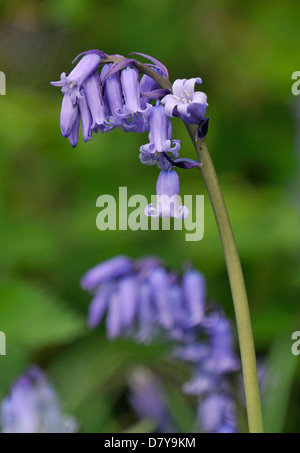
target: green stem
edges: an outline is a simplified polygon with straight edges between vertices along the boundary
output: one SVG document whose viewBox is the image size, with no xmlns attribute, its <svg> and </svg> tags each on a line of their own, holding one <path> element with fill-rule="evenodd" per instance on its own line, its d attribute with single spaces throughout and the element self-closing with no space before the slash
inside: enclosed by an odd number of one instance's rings
<svg viewBox="0 0 300 453">
<path fill-rule="evenodd" d="M 187 129 L 194 145 L 196 152 L 201 163 L 201 170 L 208 192 L 215 216 L 224 252 L 231 289 L 235 312 L 242 363 L 249 429 L 249 433 L 263 433 L 263 427 L 260 398 L 258 383 L 255 350 L 249 309 L 247 296 L 242 269 L 233 233 L 228 213 L 215 170 L 208 150 L 204 141 L 195 139 L 196 133 L 196 126 L 186 125 Z M 136 61 L 135 65 L 138 69 L 156 80 L 161 87 L 172 90 L 172 85 L 169 79 L 160 75 L 150 67 Z M 118 63 L 123 60 L 123 57 L 109 57 L 101 63 Z"/>
<path fill-rule="evenodd" d="M 199 159 L 202 164 L 201 170 L 208 192 L 216 220 L 224 252 L 233 300 L 236 318 L 242 363 L 246 401 L 249 428 L 249 432 L 254 433 L 263 433 L 263 427 L 260 398 L 257 375 L 256 359 L 248 301 L 242 269 L 233 233 L 228 213 L 211 157 L 204 141 L 201 140 L 195 141 L 196 128 L 194 126 L 186 125 L 194 145 Z"/>
</svg>

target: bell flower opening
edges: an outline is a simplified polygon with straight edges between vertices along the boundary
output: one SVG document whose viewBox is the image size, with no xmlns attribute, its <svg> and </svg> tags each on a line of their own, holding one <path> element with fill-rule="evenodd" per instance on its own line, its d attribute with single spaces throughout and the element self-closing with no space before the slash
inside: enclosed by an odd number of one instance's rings
<svg viewBox="0 0 300 453">
<path fill-rule="evenodd" d="M 195 83 L 201 84 L 202 80 L 199 78 L 185 79 L 178 79 L 173 83 L 172 90 L 173 94 L 166 95 L 161 101 L 165 106 L 166 114 L 170 117 L 179 116 L 186 122 L 190 124 L 198 124 L 203 120 L 206 113 L 207 103 L 207 96 L 204 92 L 195 91 Z"/>
</svg>

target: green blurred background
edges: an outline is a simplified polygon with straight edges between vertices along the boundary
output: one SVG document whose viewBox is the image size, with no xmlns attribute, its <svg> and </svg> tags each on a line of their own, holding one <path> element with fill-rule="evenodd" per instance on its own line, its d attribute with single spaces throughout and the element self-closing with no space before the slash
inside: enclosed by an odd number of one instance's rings
<svg viewBox="0 0 300 453">
<path fill-rule="evenodd" d="M 48 82 L 58 80 L 61 72 L 71 70 L 73 58 L 81 51 L 98 48 L 108 53 L 127 54 L 132 51 L 148 53 L 160 60 L 168 67 L 171 79 L 201 76 L 203 80 L 202 90 L 208 93 L 210 128 L 207 140 L 224 192 L 234 229 L 247 283 L 258 355 L 269 361 L 274 379 L 266 393 L 264 408 L 267 432 L 299 432 L 300 410 L 299 358 L 291 355 L 291 333 L 300 329 L 299 291 L 300 287 L 300 238 L 299 229 L 300 187 L 299 180 L 300 140 L 300 99 L 291 94 L 292 72 L 300 70 L 299 49 L 300 2 L 290 0 L 241 2 L 237 0 L 184 1 L 176 0 L 110 0 L 104 1 L 84 0 L 0 1 L 0 68 L 7 76 L 7 96 L 1 96 L 0 150 L 0 329 L 7 335 L 7 355 L 0 357 L 0 398 L 7 393 L 11 381 L 32 362 L 45 368 L 59 392 L 65 411 L 77 415 L 83 432 L 115 432 L 128 429 L 136 420 L 126 401 L 126 374 L 132 363 L 148 365 L 162 376 L 173 412 L 181 417 L 182 429 L 191 430 L 193 403 L 181 396 L 179 389 L 185 371 L 165 361 L 165 345 L 145 347 L 126 341 L 108 342 L 101 328 L 92 334 L 87 331 L 85 320 L 90 297 L 79 288 L 79 281 L 84 272 L 97 263 L 117 254 L 127 254 L 135 258 L 145 254 L 157 254 L 170 266 L 178 268 L 189 258 L 206 276 L 209 298 L 222 302 L 229 317 L 234 318 L 231 298 L 221 246 L 205 187 L 197 171 L 180 171 L 181 194 L 205 194 L 205 236 L 201 242 L 184 242 L 184 232 L 98 231 L 96 227 L 96 198 L 103 193 L 118 195 L 118 186 L 127 186 L 129 196 L 137 193 L 149 196 L 154 193 L 158 169 L 139 164 L 138 147 L 147 142 L 147 135 L 127 134 L 117 130 L 105 135 L 97 135 L 86 145 L 81 140 L 75 151 L 61 135 L 59 125 L 61 93 Z M 177 119 L 173 126 L 173 137 L 181 140 L 181 155 L 194 158 L 193 149 L 183 125 Z"/>
</svg>

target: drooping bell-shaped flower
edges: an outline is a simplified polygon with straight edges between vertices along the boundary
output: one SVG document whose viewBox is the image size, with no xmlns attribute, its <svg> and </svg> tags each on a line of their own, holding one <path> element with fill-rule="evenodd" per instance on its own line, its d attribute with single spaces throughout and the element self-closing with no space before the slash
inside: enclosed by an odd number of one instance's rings
<svg viewBox="0 0 300 453">
<path fill-rule="evenodd" d="M 138 81 L 139 73 L 135 68 L 129 66 L 121 72 L 121 83 L 124 100 L 123 109 L 116 112 L 119 117 L 123 121 L 121 126 L 125 131 L 129 131 L 142 133 L 149 129 L 149 116 L 152 105 L 148 103 L 141 105 L 141 97 L 139 79 Z"/>
<path fill-rule="evenodd" d="M 123 114 L 129 117 L 134 114 L 140 112 L 145 114 L 151 109 L 151 105 L 148 103 L 144 109 L 141 108 L 140 93 L 140 86 L 138 78 L 139 74 L 137 70 L 129 66 L 121 72 L 121 82 L 124 99 Z"/>
<path fill-rule="evenodd" d="M 137 313 L 138 331 L 136 337 L 138 341 L 145 343 L 149 342 L 153 336 L 153 332 L 155 329 L 155 310 L 152 301 L 152 297 L 150 284 L 148 281 L 144 281 L 139 287 L 138 304 L 137 309 Z"/>
<path fill-rule="evenodd" d="M 83 139 L 85 143 L 86 142 L 92 139 L 92 133 L 91 129 L 92 121 L 92 117 L 90 111 L 84 91 L 83 92 L 83 88 L 81 92 L 81 97 L 77 100 L 81 122 Z"/>
<path fill-rule="evenodd" d="M 140 159 L 142 163 L 146 163 L 149 165 L 153 165 L 153 163 L 159 163 L 160 155 L 164 152 L 169 152 L 173 158 L 178 157 L 178 152 L 180 148 L 180 140 L 172 140 L 172 125 L 165 112 L 165 108 L 158 102 L 151 110 L 149 118 L 150 126 L 149 139 L 149 143 L 141 146 L 140 149 Z"/>
<path fill-rule="evenodd" d="M 99 128 L 102 132 L 106 132 L 108 128 L 104 102 L 101 91 L 100 78 L 99 74 L 96 70 L 84 83 L 84 91 L 86 99 L 91 115 L 92 119 L 91 130 L 96 132 Z"/>
<path fill-rule="evenodd" d="M 198 124 L 203 121 L 206 113 L 207 103 L 207 97 L 205 93 L 197 91 L 195 93 L 195 83 L 201 84 L 202 80 L 199 78 L 193 78 L 191 79 L 177 79 L 173 84 L 172 89 L 172 93 L 165 96 L 161 101 L 165 106 L 166 114 L 170 117 L 179 116 L 186 122 L 190 124 Z"/>
<path fill-rule="evenodd" d="M 64 137 L 68 137 L 70 134 L 78 118 L 78 106 L 72 104 L 70 96 L 64 94 L 63 98 L 60 116 L 60 126 L 63 138 Z"/>
<path fill-rule="evenodd" d="M 181 204 L 179 207 L 178 197 L 180 192 L 179 179 L 178 174 L 173 170 L 169 170 L 171 169 L 161 171 L 158 178 L 156 187 L 157 201 L 156 208 L 153 203 L 149 204 L 145 209 L 145 215 L 153 217 L 172 217 L 176 218 L 185 219 L 189 214 L 189 209 Z"/>
<path fill-rule="evenodd" d="M 211 350 L 210 363 L 212 368 L 218 373 L 227 373 L 236 371 L 240 369 L 240 362 L 237 357 L 234 351 L 234 346 L 233 335 L 231 325 L 229 321 L 224 317 L 220 317 L 217 323 L 208 330 L 210 330 L 209 334 L 211 339 Z"/>
<path fill-rule="evenodd" d="M 83 289 L 90 290 L 94 290 L 103 283 L 108 282 L 116 278 L 120 277 L 129 273 L 133 270 L 133 264 L 132 260 L 125 256 L 120 255 L 104 262 L 96 266 L 86 273 L 83 277 L 81 281 L 81 285 Z"/>
<path fill-rule="evenodd" d="M 122 90 L 119 73 L 114 73 L 107 77 L 107 75 L 110 71 L 111 65 L 106 64 L 103 68 L 100 75 L 100 79 L 104 86 L 104 97 L 106 105 L 110 118 L 110 125 L 118 125 L 123 123 L 119 116 L 117 112 L 122 112 L 124 103 L 123 98 Z"/>
<path fill-rule="evenodd" d="M 75 431 L 77 427 L 75 420 L 71 417 L 64 417 L 61 413 L 60 405 L 54 388 L 50 385 L 42 371 L 36 367 L 31 367 L 26 373 L 16 380 L 12 386 L 10 394 L 2 401 L 1 408 L 1 420 L 2 433 L 70 433 Z"/>
<path fill-rule="evenodd" d="M 199 325 L 203 320 L 204 314 L 206 293 L 205 284 L 205 279 L 198 271 L 194 270 L 188 270 L 184 275 L 182 280 L 183 294 L 184 299 L 189 317 L 189 321 L 191 326 Z"/>
<path fill-rule="evenodd" d="M 235 406 L 234 408 L 233 398 L 226 394 L 223 393 L 219 394 L 213 394 L 206 396 L 204 400 L 199 403 L 198 420 L 202 430 L 207 433 L 237 433 L 236 426 L 237 424 L 236 419 Z"/>
<path fill-rule="evenodd" d="M 171 307 L 170 290 L 170 283 L 169 276 L 166 270 L 162 267 L 157 267 L 150 273 L 149 277 L 149 281 L 153 299 L 157 312 L 157 319 L 160 324 L 167 329 L 170 329 L 173 325 L 173 316 Z"/>
<path fill-rule="evenodd" d="M 76 103 L 76 99 L 80 97 L 80 89 L 84 83 L 88 78 L 98 67 L 100 65 L 101 57 L 98 53 L 89 53 L 84 55 L 67 77 L 65 72 L 61 74 L 61 80 L 57 82 L 51 82 L 52 86 L 62 87 L 63 94 L 67 94 L 70 98 L 73 105 Z"/>
</svg>

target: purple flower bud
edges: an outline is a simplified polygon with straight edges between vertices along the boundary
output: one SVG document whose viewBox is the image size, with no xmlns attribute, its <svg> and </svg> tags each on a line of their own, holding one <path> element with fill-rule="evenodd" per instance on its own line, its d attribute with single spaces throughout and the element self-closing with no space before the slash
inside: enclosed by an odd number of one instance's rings
<svg viewBox="0 0 300 453">
<path fill-rule="evenodd" d="M 119 286 L 120 309 L 121 313 L 122 325 L 125 329 L 131 326 L 134 320 L 136 314 L 138 301 L 138 284 L 136 276 L 129 276 L 125 277 L 120 281 Z"/>
<path fill-rule="evenodd" d="M 140 87 L 138 78 L 138 74 L 139 74 L 137 70 L 130 67 L 128 67 L 121 72 L 121 79 L 122 89 L 124 97 L 125 103 L 123 107 L 123 112 L 129 117 L 133 114 L 142 111 L 140 101 Z M 152 108 L 149 104 L 143 109 L 145 114 Z"/>
<path fill-rule="evenodd" d="M 82 92 L 82 97 L 78 99 L 78 106 L 81 120 L 83 139 L 86 142 L 92 139 L 91 124 L 92 126 L 92 119 L 89 107 L 87 103 L 87 101 L 83 93 Z"/>
<path fill-rule="evenodd" d="M 115 125 L 121 124 L 121 120 L 117 114 L 117 112 L 122 112 L 123 108 L 123 101 L 122 90 L 119 75 L 120 74 L 116 73 L 106 79 L 104 85 L 104 93 L 107 104 L 108 109 L 111 116 Z M 108 70 L 105 65 L 101 73 L 100 79 L 103 80 Z"/>
<path fill-rule="evenodd" d="M 204 118 L 208 104 L 207 103 L 207 97 L 205 93 L 201 92 L 195 92 L 194 87 L 195 83 L 201 84 L 202 80 L 199 78 L 194 78 L 190 79 L 178 79 L 174 82 L 172 87 L 173 93 L 164 97 L 161 102 L 165 105 L 166 113 L 169 117 L 179 116 L 186 122 L 190 124 L 199 124 Z"/>
<path fill-rule="evenodd" d="M 199 412 L 198 416 L 200 425 L 203 431 L 210 433 L 236 433 L 236 416 L 234 407 L 232 399 L 228 395 L 220 394 L 213 394 L 207 396 L 200 404 L 199 408 Z"/>
<path fill-rule="evenodd" d="M 68 94 L 74 106 L 76 98 L 80 97 L 80 89 L 87 78 L 96 70 L 99 65 L 101 60 L 101 56 L 95 53 L 91 53 L 85 55 L 74 68 L 68 76 L 64 73 L 62 73 L 60 82 L 50 82 L 54 86 L 62 87 L 63 94 Z"/>
<path fill-rule="evenodd" d="M 115 292 L 111 295 L 106 322 L 107 335 L 109 339 L 115 339 L 121 333 L 122 327 L 122 321 L 121 308 L 122 310 L 121 304 L 122 302 L 120 298 L 119 293 Z"/>
<path fill-rule="evenodd" d="M 60 124 L 61 130 L 63 137 L 67 137 L 70 135 L 74 125 L 78 117 L 78 109 L 77 105 L 73 105 L 69 96 L 68 95 L 64 95 L 62 103 L 61 111 L 60 116 Z"/>
<path fill-rule="evenodd" d="M 218 322 L 210 329 L 211 341 L 212 352 L 211 357 L 212 365 L 216 372 L 223 373 L 233 372 L 240 369 L 240 362 L 237 358 L 234 352 L 233 345 L 233 337 L 230 322 L 225 318 L 220 318 Z"/>
<path fill-rule="evenodd" d="M 95 295 L 91 303 L 89 308 L 88 323 L 89 327 L 93 329 L 100 323 L 103 316 L 107 308 L 109 303 L 109 299 L 113 291 L 113 285 L 109 284 L 103 284 L 98 290 Z"/>
<path fill-rule="evenodd" d="M 187 308 L 189 321 L 191 326 L 199 325 L 203 319 L 204 313 L 206 292 L 205 285 L 205 280 L 203 276 L 198 272 L 194 270 L 186 272 L 182 280 L 183 294 L 184 300 Z"/>
<path fill-rule="evenodd" d="M 105 109 L 104 104 L 101 93 L 100 80 L 100 76 L 96 70 L 84 83 L 84 89 L 86 100 L 90 110 L 92 118 L 92 122 L 91 129 L 95 130 L 103 128 L 105 129 L 106 121 Z"/>
<path fill-rule="evenodd" d="M 149 283 L 145 283 L 141 284 L 139 288 L 139 299 L 137 308 L 138 312 L 137 314 L 138 318 L 139 329 L 137 335 L 137 339 L 142 342 L 148 342 L 152 338 L 152 334 L 154 323 L 155 325 L 154 318 L 154 310 L 152 305 L 151 296 L 151 291 Z"/>
<path fill-rule="evenodd" d="M 158 178 L 156 187 L 157 201 L 157 205 L 158 206 L 154 207 L 153 203 L 149 204 L 145 209 L 145 213 L 147 216 L 158 217 L 172 217 L 184 219 L 189 215 L 189 211 L 187 207 L 183 206 L 179 206 L 178 200 L 178 196 L 180 191 L 179 182 L 179 178 L 176 172 L 172 170 L 168 170 L 166 171 L 161 171 Z"/>
<path fill-rule="evenodd" d="M 161 325 L 167 329 L 171 328 L 173 324 L 173 318 L 170 301 L 170 284 L 169 277 L 165 269 L 161 267 L 158 267 L 151 272 L 149 276 L 149 281 L 153 299 L 158 315 L 158 320 Z"/>
<path fill-rule="evenodd" d="M 81 285 L 83 289 L 89 290 L 93 290 L 103 283 L 111 280 L 125 275 L 129 273 L 133 270 L 133 263 L 130 259 L 125 256 L 117 256 L 98 265 L 93 268 L 84 275 L 81 281 Z"/>
</svg>

